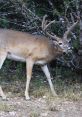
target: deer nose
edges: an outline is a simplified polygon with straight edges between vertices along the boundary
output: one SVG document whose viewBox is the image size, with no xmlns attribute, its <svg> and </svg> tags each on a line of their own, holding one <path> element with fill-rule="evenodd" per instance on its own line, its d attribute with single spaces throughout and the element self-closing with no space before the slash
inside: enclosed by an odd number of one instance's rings
<svg viewBox="0 0 82 117">
<path fill-rule="evenodd" d="M 66 52 L 63 52 L 63 55 L 66 55 Z"/>
</svg>

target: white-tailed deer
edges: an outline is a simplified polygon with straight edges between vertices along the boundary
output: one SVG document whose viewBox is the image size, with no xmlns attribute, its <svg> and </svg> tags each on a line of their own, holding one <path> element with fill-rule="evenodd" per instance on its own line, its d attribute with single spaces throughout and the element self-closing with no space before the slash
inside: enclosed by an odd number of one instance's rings
<svg viewBox="0 0 82 117">
<path fill-rule="evenodd" d="M 46 20 L 45 22 L 46 16 L 43 17 L 42 27 L 43 31 L 45 31 L 47 35 L 51 37 L 52 38 L 54 38 L 54 43 L 53 41 L 48 39 L 47 37 L 43 36 L 38 36 L 22 32 L 18 31 L 4 29 L 0 29 L 0 70 L 6 58 L 18 61 L 26 62 L 26 67 L 27 77 L 26 86 L 25 95 L 26 99 L 29 99 L 29 86 L 31 78 L 32 72 L 32 71 L 34 64 L 40 64 L 42 69 L 46 76 L 49 83 L 50 87 L 51 90 L 53 95 L 56 96 L 56 91 L 55 93 L 54 87 L 52 83 L 50 73 L 48 69 L 47 64 L 48 62 L 63 54 L 63 52 L 67 52 L 67 51 L 69 48 L 69 44 L 67 38 L 67 36 L 70 32 L 76 25 L 78 22 L 78 21 L 73 24 L 64 34 L 63 39 L 60 38 L 55 35 L 54 36 L 48 33 L 47 30 L 47 28 L 55 21 L 51 21 L 51 22 L 47 24 Z M 2 90 L 1 85 L 0 87 L 0 94 L 4 100 L 6 97 Z"/>
</svg>

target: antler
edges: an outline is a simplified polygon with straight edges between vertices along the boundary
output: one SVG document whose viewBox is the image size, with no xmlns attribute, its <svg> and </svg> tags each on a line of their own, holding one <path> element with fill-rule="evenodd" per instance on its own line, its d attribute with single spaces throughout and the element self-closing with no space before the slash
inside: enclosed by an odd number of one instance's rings
<svg viewBox="0 0 82 117">
<path fill-rule="evenodd" d="M 50 34 L 47 30 L 47 28 L 52 24 L 57 22 L 54 20 L 48 23 L 46 19 L 47 15 L 44 15 L 42 23 L 42 30 L 51 38 L 55 40 L 53 41 L 61 42 L 61 38 L 60 38 L 54 34 L 55 35 Z M 63 36 L 63 40 L 67 40 L 67 37 L 68 35 L 74 28 L 78 23 L 80 19 L 77 15 L 77 21 L 75 23 L 72 15 L 71 13 L 71 17 L 73 24 L 72 26 L 71 24 L 71 26 L 67 28 L 67 32 L 66 30 Z M 66 17 L 67 22 L 69 22 L 67 18 Z"/>
<path fill-rule="evenodd" d="M 54 34 L 55 35 L 51 35 L 48 31 L 47 33 L 47 28 L 52 24 L 56 22 L 55 20 L 52 21 L 47 24 L 47 20 L 45 20 L 47 16 L 46 14 L 43 18 L 42 25 L 42 29 L 49 37 L 54 39 L 55 40 L 59 42 L 61 39 Z"/>
<path fill-rule="evenodd" d="M 71 17 L 73 24 L 72 26 L 71 24 L 71 26 L 67 28 L 67 32 L 66 30 L 63 36 L 63 39 L 66 40 L 67 40 L 67 38 L 68 34 L 72 31 L 79 22 L 80 20 L 80 19 L 77 15 L 77 20 L 78 21 L 74 22 L 72 14 L 71 13 Z"/>
</svg>

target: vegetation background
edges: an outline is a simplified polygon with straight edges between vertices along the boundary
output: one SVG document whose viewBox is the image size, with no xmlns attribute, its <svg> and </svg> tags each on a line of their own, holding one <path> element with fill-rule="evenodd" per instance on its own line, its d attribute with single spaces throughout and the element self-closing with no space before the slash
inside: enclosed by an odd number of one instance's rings
<svg viewBox="0 0 82 117">
<path fill-rule="evenodd" d="M 73 50 L 72 54 L 65 55 L 57 60 L 53 61 L 49 64 L 50 71 L 52 75 L 53 79 L 52 79 L 54 86 L 55 89 L 58 95 L 58 98 L 54 97 L 52 97 L 52 95 L 48 86 L 49 86 L 45 76 L 39 67 L 40 66 L 34 66 L 31 83 L 30 86 L 30 90 L 31 100 L 27 101 L 24 99 L 24 95 L 26 80 L 26 74 L 25 67 L 26 67 L 25 63 L 17 62 L 9 60 L 6 60 L 1 70 L 0 71 L 0 84 L 2 87 L 8 98 L 8 100 L 4 101 L 0 99 L 0 117 L 55 117 L 82 117 L 82 67 L 80 63 L 79 64 L 78 49 L 80 48 L 79 33 L 80 35 L 79 25 L 78 25 L 69 36 L 70 44 L 73 48 Z M 41 28 L 42 19 L 45 14 L 49 15 L 48 16 L 47 20 L 50 21 L 55 19 L 58 23 L 52 25 L 49 29 L 50 32 L 52 32 L 61 37 L 64 33 L 68 24 L 71 24 L 77 20 L 76 17 L 80 15 L 80 4 L 82 0 L 0 0 L 0 28 L 3 28 L 17 30 L 27 32 L 36 35 L 36 34 L 41 35 L 45 35 Z M 66 20 L 64 19 L 68 19 L 68 23 L 65 22 Z M 61 21 L 64 21 L 65 23 L 62 24 Z"/>
<path fill-rule="evenodd" d="M 63 20 L 64 20 L 64 17 L 68 17 L 67 18 L 72 25 L 72 20 L 76 21 L 75 15 L 79 15 L 80 12 L 79 7 L 80 1 L 78 0 L 32 0 L 0 0 L 0 27 L 3 28 L 13 29 L 16 30 L 28 32 L 33 34 L 44 35 L 45 35 L 41 28 L 41 24 L 43 16 L 46 14 L 48 15 L 48 20 L 52 20 L 54 19 L 58 21 Z M 79 47 L 79 26 L 76 27 L 72 34 L 68 37 L 71 38 L 71 42 L 70 43 L 72 47 L 73 45 L 73 56 L 71 55 L 65 55 L 64 57 L 54 61 L 50 64 L 50 68 L 53 78 L 54 86 L 58 94 L 65 96 L 65 97 L 77 99 L 79 94 L 79 99 L 82 95 L 82 77 L 80 72 L 76 68 L 79 68 L 79 63 L 76 61 L 80 61 L 79 60 L 77 56 Z M 22 90 L 23 89 L 19 87 L 18 89 L 16 88 L 18 87 L 12 88 L 11 89 L 8 83 L 10 83 L 11 84 L 15 82 L 19 82 L 17 84 L 22 81 L 23 82 L 24 80 L 24 84 L 26 80 L 25 75 L 25 64 L 23 63 L 6 60 L 6 61 L 2 69 L 1 71 L 0 69 L 0 77 L 1 83 L 6 91 L 11 90 L 16 93 L 19 92 L 18 90 Z M 37 65 L 37 67 L 35 66 L 34 68 L 31 90 L 32 93 L 35 93 L 35 97 L 36 96 L 42 95 L 46 92 L 41 89 L 46 86 L 47 87 L 46 79 L 45 79 L 43 74 L 39 68 Z M 66 25 L 65 24 L 63 25 L 60 23 L 56 23 L 58 24 L 53 24 L 50 29 L 51 30 L 57 35 L 61 37 L 66 29 Z M 8 89 L 4 87 L 4 81 L 6 85 L 8 84 Z M 73 14 L 73 20 L 70 14 Z M 36 89 L 36 92 L 33 91 Z M 38 92 L 37 89 L 40 89 Z M 24 85 L 23 88 L 25 87 Z M 39 77 L 39 81 L 38 79 Z"/>
</svg>

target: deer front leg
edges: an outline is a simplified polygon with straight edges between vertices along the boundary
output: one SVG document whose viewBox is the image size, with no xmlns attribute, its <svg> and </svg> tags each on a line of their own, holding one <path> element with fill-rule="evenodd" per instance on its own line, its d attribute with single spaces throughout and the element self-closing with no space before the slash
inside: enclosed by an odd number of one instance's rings
<svg viewBox="0 0 82 117">
<path fill-rule="evenodd" d="M 42 70 L 46 76 L 51 90 L 53 95 L 53 96 L 57 96 L 56 91 L 55 93 L 54 87 L 52 83 L 50 73 L 48 69 L 47 65 L 45 65 L 41 67 L 42 69 Z"/>
<path fill-rule="evenodd" d="M 1 51 L 0 52 L 0 69 L 1 69 L 4 62 L 6 58 L 7 55 L 8 54 Z M 6 99 L 6 97 L 3 91 L 1 85 L 0 87 L 0 97 L 1 95 L 2 99 Z"/>
<path fill-rule="evenodd" d="M 26 85 L 25 96 L 26 100 L 30 99 L 29 94 L 29 87 L 32 74 L 32 70 L 34 63 L 32 59 L 28 59 L 26 62 L 26 66 L 27 78 Z"/>
<path fill-rule="evenodd" d="M 0 95 L 4 101 L 5 99 L 6 101 L 6 97 L 3 91 L 1 85 L 0 87 Z"/>
</svg>

